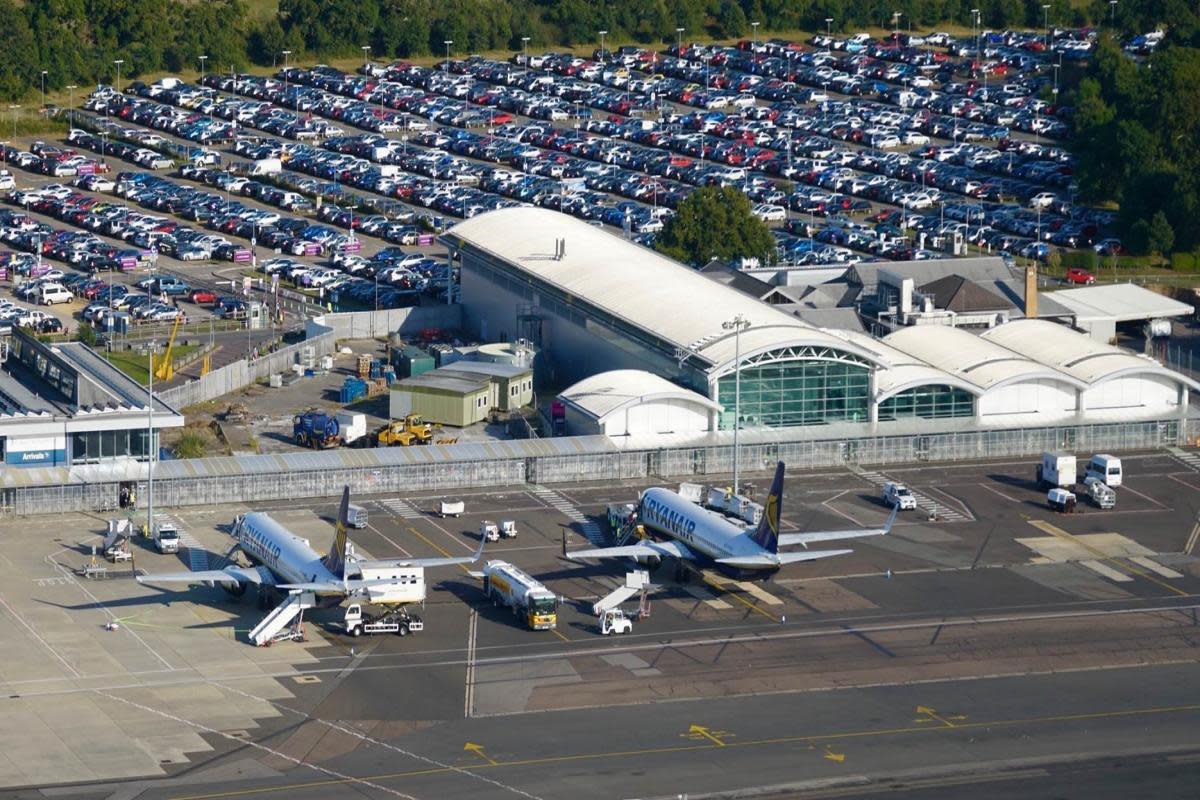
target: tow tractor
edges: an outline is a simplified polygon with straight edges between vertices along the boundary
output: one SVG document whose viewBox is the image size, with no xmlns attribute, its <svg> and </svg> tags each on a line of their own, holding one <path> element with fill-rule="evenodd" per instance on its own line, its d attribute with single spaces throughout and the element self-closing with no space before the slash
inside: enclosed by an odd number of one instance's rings
<svg viewBox="0 0 1200 800">
<path fill-rule="evenodd" d="M 423 631 L 423 620 L 402 610 L 390 610 L 377 614 L 363 611 L 361 604 L 356 603 L 348 606 L 345 613 L 343 623 L 345 631 L 349 636 L 358 637 L 365 633 L 369 635 L 388 633 L 405 636 L 412 632 Z"/>
<path fill-rule="evenodd" d="M 599 627 L 601 635 L 622 634 L 626 634 L 632 632 L 632 622 L 620 608 L 610 608 L 601 613 L 599 623 Z"/>
</svg>

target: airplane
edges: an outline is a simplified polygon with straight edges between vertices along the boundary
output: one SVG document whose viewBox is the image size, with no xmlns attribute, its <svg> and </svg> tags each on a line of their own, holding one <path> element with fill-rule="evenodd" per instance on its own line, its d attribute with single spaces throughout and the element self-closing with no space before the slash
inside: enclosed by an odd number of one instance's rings
<svg viewBox="0 0 1200 800">
<path fill-rule="evenodd" d="M 263 511 L 243 515 L 235 523 L 233 532 L 236 542 L 226 557 L 240 549 L 254 565 L 249 567 L 230 565 L 222 569 L 141 575 L 136 578 L 139 583 L 178 583 L 220 585 L 232 594 L 241 595 L 248 586 L 280 590 L 285 593 L 312 592 L 321 607 L 335 606 L 348 597 L 362 597 L 377 605 L 401 605 L 423 601 L 425 597 L 423 568 L 473 563 L 481 557 L 484 544 L 482 539 L 473 555 L 460 557 L 365 560 L 350 558 L 351 546 L 346 537 L 350 489 L 346 485 L 341 499 L 333 542 L 324 558 L 310 548 L 308 541 L 294 534 Z"/>
<path fill-rule="evenodd" d="M 895 507 L 882 528 L 794 533 L 779 533 L 784 471 L 784 463 L 779 461 L 760 523 L 755 527 L 746 527 L 716 512 L 703 508 L 667 488 L 651 488 L 642 493 L 636 516 L 648 534 L 660 538 L 644 538 L 637 544 L 567 552 L 566 557 L 573 560 L 624 557 L 631 557 L 654 564 L 666 557 L 713 567 L 720 573 L 736 580 L 767 580 L 784 565 L 853 553 L 850 549 L 807 550 L 812 543 L 889 534 L 898 512 Z M 803 545 L 803 551 L 779 552 L 780 546 Z"/>
</svg>

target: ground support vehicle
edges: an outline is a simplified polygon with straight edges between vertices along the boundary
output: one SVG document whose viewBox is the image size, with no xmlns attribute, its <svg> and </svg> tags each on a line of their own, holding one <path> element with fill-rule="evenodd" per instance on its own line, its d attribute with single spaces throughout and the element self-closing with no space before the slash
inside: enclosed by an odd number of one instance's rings
<svg viewBox="0 0 1200 800">
<path fill-rule="evenodd" d="M 364 610 L 359 603 L 348 605 L 343 620 L 343 626 L 346 633 L 354 637 L 389 633 L 403 636 L 423 630 L 424 623 L 421 618 L 402 609 L 385 610 L 380 613 L 372 613 Z"/>
<path fill-rule="evenodd" d="M 1047 494 L 1047 501 L 1049 506 L 1054 510 L 1063 513 L 1073 513 L 1077 502 L 1076 496 L 1074 493 L 1062 488 L 1053 488 Z"/>
<path fill-rule="evenodd" d="M 1077 473 L 1077 466 L 1075 454 L 1059 451 L 1047 451 L 1042 454 L 1041 460 L 1037 467 L 1036 476 L 1039 487 L 1071 487 L 1076 483 Z"/>
<path fill-rule="evenodd" d="M 915 510 L 917 505 L 915 496 L 911 492 L 906 486 L 900 483 L 890 481 L 884 484 L 882 492 L 883 501 L 890 506 L 897 507 L 901 510 Z"/>
<path fill-rule="evenodd" d="M 621 609 L 613 608 L 604 611 L 601 615 L 599 621 L 599 627 L 601 635 L 624 634 L 631 633 L 632 629 L 632 622 L 624 613 Z"/>
<path fill-rule="evenodd" d="M 339 423 L 335 417 L 326 413 L 313 411 L 304 413 L 296 416 L 293 421 L 293 437 L 297 444 L 318 449 L 323 449 L 340 446 L 342 442 Z"/>
<path fill-rule="evenodd" d="M 505 605 L 531 629 L 537 631 L 557 628 L 557 598 L 554 593 L 534 578 L 510 563 L 498 560 L 487 561 L 482 574 L 485 594 L 497 605 Z"/>
</svg>

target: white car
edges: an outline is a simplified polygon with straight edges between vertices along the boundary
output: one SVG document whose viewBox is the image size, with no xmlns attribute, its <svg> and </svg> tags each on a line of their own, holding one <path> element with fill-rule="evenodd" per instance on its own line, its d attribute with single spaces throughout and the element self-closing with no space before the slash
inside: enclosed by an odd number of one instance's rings
<svg viewBox="0 0 1200 800">
<path fill-rule="evenodd" d="M 59 283 L 47 283 L 38 288 L 38 303 L 44 305 L 52 305 L 58 303 L 70 303 L 74 298 L 73 294 Z"/>
<path fill-rule="evenodd" d="M 8 170 L 0 170 L 0 191 L 9 190 L 14 190 L 16 187 L 15 180 L 12 175 Z"/>
<path fill-rule="evenodd" d="M 752 213 L 764 221 L 769 222 L 778 222 L 786 220 L 787 213 L 785 208 L 781 206 L 768 204 L 758 204 L 752 209 Z"/>
<path fill-rule="evenodd" d="M 915 510 L 917 505 L 915 497 L 907 487 L 900 483 L 890 481 L 884 484 L 882 495 L 884 502 L 890 506 L 897 507 L 901 510 Z"/>
<path fill-rule="evenodd" d="M 1041 192 L 1029 199 L 1029 208 L 1040 208 L 1044 209 L 1050 207 L 1058 200 L 1057 196 L 1049 192 Z"/>
</svg>

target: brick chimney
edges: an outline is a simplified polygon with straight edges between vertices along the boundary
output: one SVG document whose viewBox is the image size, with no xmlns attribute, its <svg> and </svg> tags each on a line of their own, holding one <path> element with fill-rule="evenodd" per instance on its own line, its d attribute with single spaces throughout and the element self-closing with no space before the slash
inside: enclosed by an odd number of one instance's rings
<svg viewBox="0 0 1200 800">
<path fill-rule="evenodd" d="M 1036 265 L 1030 265 L 1025 268 L 1024 314 L 1026 318 L 1036 318 L 1038 314 L 1038 282 L 1037 269 Z"/>
</svg>

